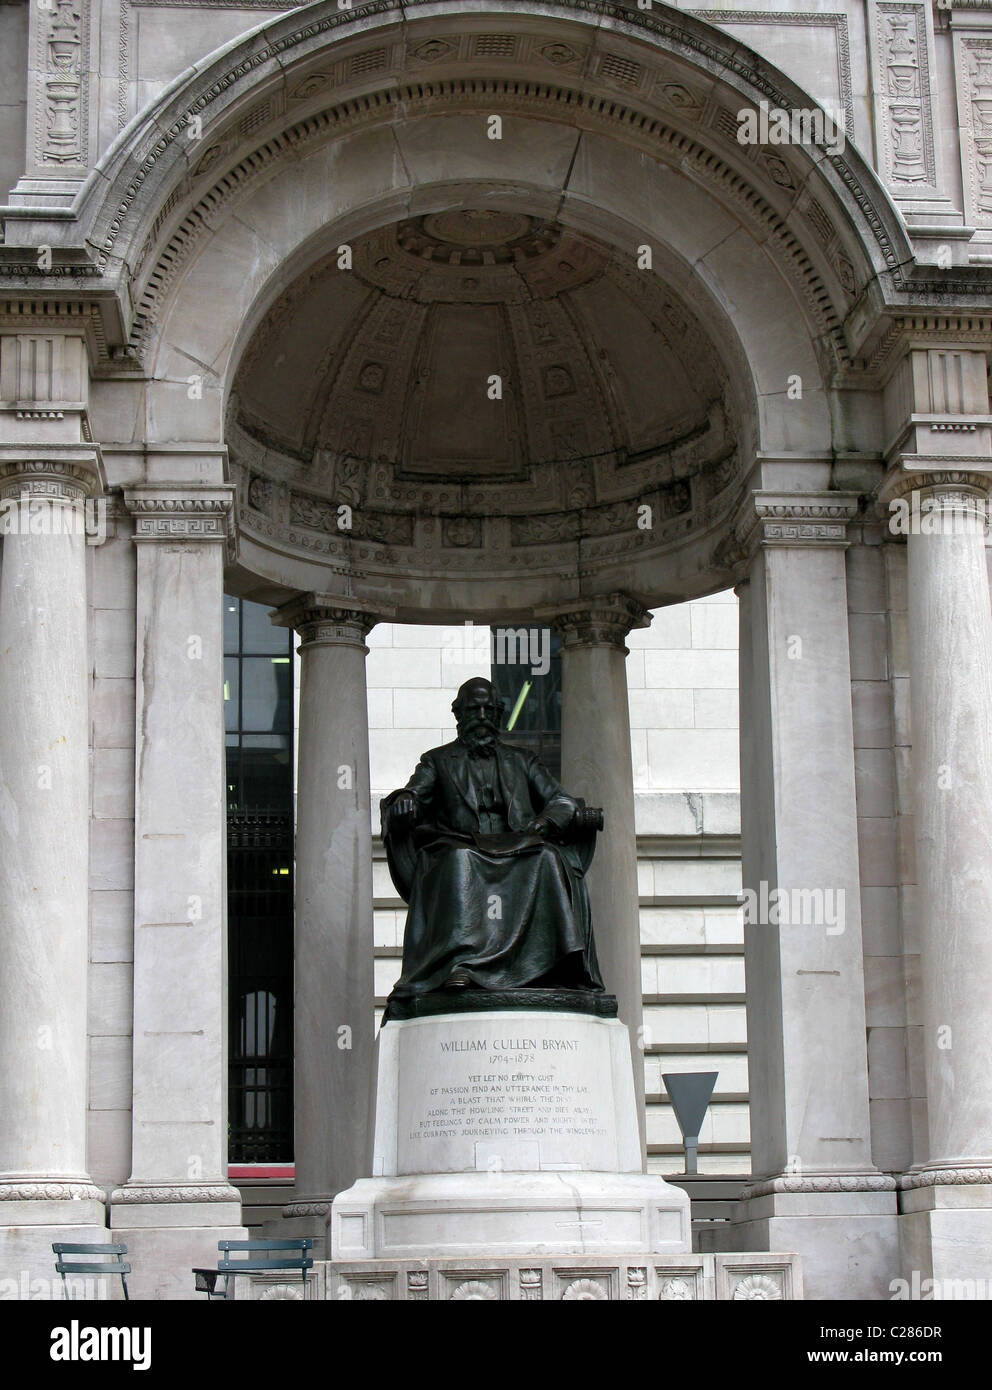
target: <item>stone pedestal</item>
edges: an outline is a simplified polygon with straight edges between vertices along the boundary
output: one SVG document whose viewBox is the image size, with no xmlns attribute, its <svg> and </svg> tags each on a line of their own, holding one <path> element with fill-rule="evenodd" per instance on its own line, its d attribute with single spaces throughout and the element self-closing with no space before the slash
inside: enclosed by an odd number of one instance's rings
<svg viewBox="0 0 992 1390">
<path fill-rule="evenodd" d="M 374 1173 L 334 1199 L 330 1222 L 333 1260 L 483 1255 L 514 1256 L 609 1253 L 686 1253 L 690 1248 L 689 1196 L 642 1171 L 628 1031 L 618 1020 L 564 1012 L 494 1011 L 451 1014 L 386 1023 L 378 1040 Z"/>
</svg>

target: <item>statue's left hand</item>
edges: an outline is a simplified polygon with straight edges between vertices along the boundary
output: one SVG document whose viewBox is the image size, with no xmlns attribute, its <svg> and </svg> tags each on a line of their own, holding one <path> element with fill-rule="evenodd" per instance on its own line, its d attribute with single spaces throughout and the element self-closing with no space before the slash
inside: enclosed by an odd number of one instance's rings
<svg viewBox="0 0 992 1390">
<path fill-rule="evenodd" d="M 396 797 L 389 809 L 389 821 L 401 824 L 409 824 L 417 819 L 419 808 L 415 797 L 408 793 L 404 793 Z"/>
</svg>

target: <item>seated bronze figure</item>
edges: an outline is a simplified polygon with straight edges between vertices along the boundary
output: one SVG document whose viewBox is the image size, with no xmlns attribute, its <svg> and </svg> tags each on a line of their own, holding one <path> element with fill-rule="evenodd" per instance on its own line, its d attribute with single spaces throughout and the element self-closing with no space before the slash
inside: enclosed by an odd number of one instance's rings
<svg viewBox="0 0 992 1390">
<path fill-rule="evenodd" d="M 488 679 L 475 678 L 462 685 L 452 707 L 457 722 L 457 739 L 425 753 L 406 786 L 383 799 L 382 831 L 393 883 L 409 906 L 404 941 L 402 974 L 390 999 L 398 1000 L 441 990 L 561 989 L 599 992 L 604 988 L 596 955 L 585 875 L 594 853 L 596 831 L 603 826 L 602 812 L 567 794 L 536 756 L 500 741 L 502 708 Z"/>
</svg>

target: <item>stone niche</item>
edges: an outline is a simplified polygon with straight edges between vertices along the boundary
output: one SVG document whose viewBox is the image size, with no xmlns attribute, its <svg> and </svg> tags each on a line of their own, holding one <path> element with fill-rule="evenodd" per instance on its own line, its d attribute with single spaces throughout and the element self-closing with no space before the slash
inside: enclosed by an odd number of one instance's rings
<svg viewBox="0 0 992 1390">
<path fill-rule="evenodd" d="M 350 243 L 351 264 L 343 270 L 336 252 L 318 259 L 278 296 L 244 348 L 229 401 L 225 429 L 239 500 L 239 526 L 268 553 L 348 568 L 370 597 L 385 582 L 394 602 L 431 575 L 505 585 L 525 603 L 540 598 L 540 578 L 573 569 L 577 543 L 588 560 L 650 567 L 650 557 L 692 542 L 701 527 L 730 514 L 739 492 L 743 409 L 711 332 L 658 271 L 638 269 L 635 246 L 617 248 L 544 218 L 495 208 L 454 208 L 388 225 Z M 529 574 L 538 588 L 520 589 Z"/>
</svg>

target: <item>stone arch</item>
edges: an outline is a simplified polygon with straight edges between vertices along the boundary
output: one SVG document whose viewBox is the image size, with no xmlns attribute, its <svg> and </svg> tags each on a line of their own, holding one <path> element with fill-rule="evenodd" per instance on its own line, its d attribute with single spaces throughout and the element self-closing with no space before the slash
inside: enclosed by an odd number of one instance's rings
<svg viewBox="0 0 992 1390">
<path fill-rule="evenodd" d="M 221 442 L 233 373 L 247 337 L 296 272 L 329 247 L 410 214 L 476 205 L 553 215 L 561 225 L 634 255 L 638 246 L 650 245 L 668 280 L 686 293 L 727 360 L 752 428 L 741 431 L 743 452 L 831 459 L 833 448 L 830 390 L 852 372 L 865 294 L 891 291 L 909 254 L 902 226 L 874 175 L 851 148 L 836 154 L 816 145 L 747 150 L 736 141 L 736 110 L 763 101 L 790 108 L 814 103 L 763 60 L 700 20 L 662 6 L 649 14 L 605 4 L 536 6 L 497 1 L 471 13 L 380 4 L 342 13 L 329 1 L 265 24 L 181 79 L 156 103 L 152 133 L 124 132 L 80 204 L 105 273 L 128 288 L 130 347 L 148 373 L 148 441 Z M 516 53 L 480 52 L 481 37 L 502 25 Z M 502 139 L 486 143 L 483 126 L 494 106 L 503 118 Z M 190 375 L 203 383 L 199 399 L 186 401 Z M 683 571 L 706 569 L 697 556 L 675 565 Z"/>
</svg>

